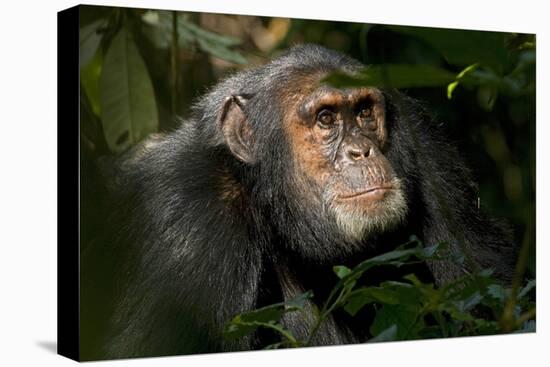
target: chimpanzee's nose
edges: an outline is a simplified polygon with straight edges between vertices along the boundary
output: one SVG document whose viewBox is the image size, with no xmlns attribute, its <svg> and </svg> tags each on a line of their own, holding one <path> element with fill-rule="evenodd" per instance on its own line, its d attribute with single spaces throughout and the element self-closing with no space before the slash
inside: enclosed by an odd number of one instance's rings
<svg viewBox="0 0 550 367">
<path fill-rule="evenodd" d="M 372 148 L 371 144 L 360 145 L 352 144 L 346 148 L 345 157 L 351 161 L 360 161 L 364 160 L 369 157 L 372 153 Z"/>
</svg>

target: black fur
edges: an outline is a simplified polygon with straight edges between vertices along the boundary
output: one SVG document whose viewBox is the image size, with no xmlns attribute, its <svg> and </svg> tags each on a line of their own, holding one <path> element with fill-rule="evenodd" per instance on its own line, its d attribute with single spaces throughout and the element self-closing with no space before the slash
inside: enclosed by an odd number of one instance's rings
<svg viewBox="0 0 550 367">
<path fill-rule="evenodd" d="M 405 242 L 414 233 L 427 245 L 445 241 L 466 254 L 470 261 L 465 269 L 451 262 L 430 264 L 427 272 L 439 285 L 475 268 L 495 267 L 497 277 L 507 282 L 513 273 L 514 251 L 506 229 L 477 209 L 477 195 L 470 173 L 454 147 L 448 144 L 417 103 L 395 92 L 386 92 L 389 145 L 387 156 L 398 176 L 404 181 L 409 213 L 407 220 L 390 233 L 382 233 L 366 241 L 360 251 L 345 251 L 346 246 L 335 246 L 344 241 L 330 223 L 290 193 L 289 150 L 280 126 L 286 106 L 273 98 L 281 88 L 291 87 L 296 77 L 314 72 L 351 71 L 361 67 L 357 61 L 321 47 L 308 45 L 294 48 L 265 66 L 239 73 L 218 84 L 194 106 L 191 118 L 170 134 L 145 142 L 119 158 L 105 175 L 110 181 L 107 201 L 113 205 L 105 218 L 104 231 L 96 236 L 83 251 L 82 276 L 82 359 L 149 356 L 252 349 L 259 348 L 272 341 L 273 334 L 262 332 L 234 343 L 225 342 L 221 334 L 223 326 L 233 315 L 283 300 L 305 290 L 313 289 L 320 304 L 337 280 L 330 268 L 337 264 L 353 264 Z M 235 159 L 227 148 L 216 121 L 225 98 L 234 94 L 248 95 L 247 114 L 257 138 L 257 164 L 247 165 Z M 318 333 L 315 345 L 363 342 L 369 333 L 343 314 L 335 314 Z M 228 174 L 244 187 L 241 198 L 234 202 L 221 199 L 220 176 Z M 283 321 L 296 336 L 306 335 L 309 324 L 291 315 Z"/>
</svg>

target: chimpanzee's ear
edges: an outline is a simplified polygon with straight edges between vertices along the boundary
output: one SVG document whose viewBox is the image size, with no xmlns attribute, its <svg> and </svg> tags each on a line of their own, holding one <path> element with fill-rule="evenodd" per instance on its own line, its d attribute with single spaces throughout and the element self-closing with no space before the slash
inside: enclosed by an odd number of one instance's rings
<svg viewBox="0 0 550 367">
<path fill-rule="evenodd" d="M 226 98 L 218 119 L 218 123 L 220 127 L 227 145 L 232 153 L 240 160 L 250 164 L 255 162 L 254 145 L 254 139 L 252 127 L 245 113 L 245 107 L 248 100 L 247 96 L 237 95 Z"/>
</svg>

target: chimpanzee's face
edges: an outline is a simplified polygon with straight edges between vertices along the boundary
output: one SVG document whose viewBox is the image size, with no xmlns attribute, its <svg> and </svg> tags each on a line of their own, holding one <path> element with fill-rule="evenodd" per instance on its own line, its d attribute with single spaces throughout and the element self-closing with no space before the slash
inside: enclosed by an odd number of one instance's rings
<svg viewBox="0 0 550 367">
<path fill-rule="evenodd" d="M 389 144 L 385 115 L 385 104 L 383 94 L 375 88 L 337 89 L 326 86 L 322 86 L 292 103 L 292 110 L 286 112 L 285 129 L 291 148 L 293 163 L 293 176 L 298 178 L 298 194 L 303 196 L 304 200 L 316 202 L 322 207 L 318 210 L 326 210 L 328 215 L 334 218 L 343 235 L 350 240 L 359 240 L 365 238 L 371 232 L 380 232 L 390 228 L 403 220 L 407 210 L 406 201 L 402 184 L 384 153 Z"/>
</svg>

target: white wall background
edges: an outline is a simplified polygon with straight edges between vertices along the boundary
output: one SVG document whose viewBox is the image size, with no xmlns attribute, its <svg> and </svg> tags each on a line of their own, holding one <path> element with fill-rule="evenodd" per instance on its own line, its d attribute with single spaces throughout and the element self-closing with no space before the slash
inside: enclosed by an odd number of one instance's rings
<svg viewBox="0 0 550 367">
<path fill-rule="evenodd" d="M 0 17 L 0 214 L 0 366 L 65 366 L 75 363 L 54 353 L 56 338 L 56 117 L 56 12 L 76 4 L 72 1 L 4 1 Z M 537 282 L 537 335 L 483 337 L 323 348 L 269 352 L 259 352 L 102 362 L 106 366 L 146 365 L 165 366 L 290 366 L 315 364 L 341 366 L 353 365 L 376 366 L 380 365 L 465 366 L 536 366 L 548 363 L 549 325 L 547 316 L 549 292 L 548 282 L 549 194 L 546 189 L 550 187 L 547 159 L 550 159 L 549 126 L 549 83 L 549 13 L 544 0 L 502 1 L 457 0 L 453 1 L 395 0 L 372 1 L 342 0 L 328 2 L 287 0 L 266 1 L 242 0 L 237 1 L 191 0 L 136 0 L 132 1 L 101 1 L 92 3 L 119 6 L 143 7 L 351 21 L 537 33 L 537 202 Z"/>
</svg>

